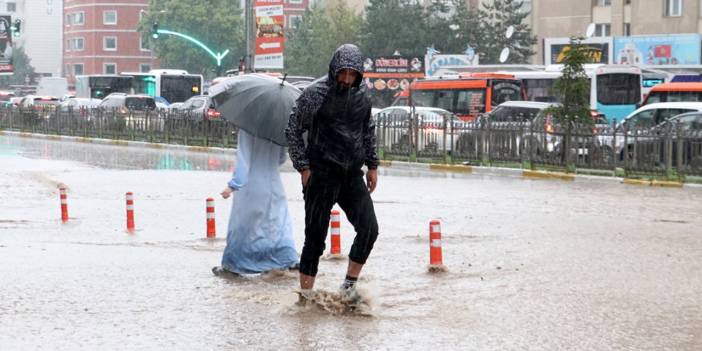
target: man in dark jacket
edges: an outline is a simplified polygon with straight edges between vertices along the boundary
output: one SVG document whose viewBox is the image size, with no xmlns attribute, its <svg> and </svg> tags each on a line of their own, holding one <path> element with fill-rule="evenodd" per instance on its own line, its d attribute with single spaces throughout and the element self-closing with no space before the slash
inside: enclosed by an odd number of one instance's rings
<svg viewBox="0 0 702 351">
<path fill-rule="evenodd" d="M 377 169 L 379 161 L 376 152 L 375 126 L 371 117 L 371 103 L 362 84 L 363 74 L 363 60 L 359 47 L 346 43 L 337 49 L 330 63 L 328 76 L 319 79 L 307 87 L 299 98 L 290 118 L 286 134 L 289 144 L 289 152 L 295 168 L 301 175 L 305 204 L 305 239 L 300 262 L 300 283 L 303 294 L 313 288 L 320 257 L 323 253 L 331 210 L 335 203 L 339 204 L 354 227 L 356 234 L 349 256 L 349 264 L 346 277 L 342 286 L 342 293 L 353 293 L 357 279 L 372 249 L 378 234 L 378 226 L 372 200 L 370 196 L 377 184 Z M 364 184 L 362 167 L 365 163 L 368 169 Z M 302 135 L 307 132 L 307 141 Z"/>
</svg>

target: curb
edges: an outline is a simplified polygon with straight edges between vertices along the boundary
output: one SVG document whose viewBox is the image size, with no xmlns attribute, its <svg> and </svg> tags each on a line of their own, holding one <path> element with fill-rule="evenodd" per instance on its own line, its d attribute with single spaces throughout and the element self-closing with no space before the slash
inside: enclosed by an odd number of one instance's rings
<svg viewBox="0 0 702 351">
<path fill-rule="evenodd" d="M 629 178 L 624 178 L 555 172 L 526 170 L 518 168 L 506 168 L 460 165 L 454 164 L 437 164 L 415 163 L 400 161 L 380 160 L 379 166 L 399 170 L 439 172 L 466 175 L 477 175 L 519 177 L 531 179 L 571 181 L 614 181 L 630 185 L 663 187 L 664 188 L 702 188 L 702 184 L 686 183 L 671 181 L 648 180 Z M 236 148 L 193 146 L 137 141 L 133 141 L 54 135 L 0 130 L 0 135 L 8 135 L 23 138 L 34 138 L 58 141 L 70 141 L 82 143 L 105 145 L 139 147 L 158 149 L 184 150 L 205 153 L 228 153 L 236 152 Z"/>
<path fill-rule="evenodd" d="M 684 184 L 680 182 L 670 181 L 649 180 L 641 179 L 634 179 L 626 178 L 621 182 L 624 184 L 644 186 L 648 186 L 670 188 L 682 188 L 685 186 L 692 186 L 689 184 Z"/>
<path fill-rule="evenodd" d="M 552 179 L 566 181 L 575 181 L 575 175 L 559 172 L 535 171 L 531 170 L 523 170 L 521 175 L 525 178 L 538 179 Z"/>
<path fill-rule="evenodd" d="M 206 153 L 231 153 L 236 151 L 236 148 L 209 147 L 201 146 L 194 146 L 158 143 L 138 141 L 133 141 L 119 140 L 96 138 L 71 136 L 50 135 L 35 133 L 8 131 L 0 130 L 0 135 L 5 135 L 16 136 L 22 138 L 33 138 L 50 140 L 55 141 L 70 141 L 84 143 L 103 145 L 121 146 L 142 147 L 157 149 L 164 149 L 183 150 Z"/>
<path fill-rule="evenodd" d="M 430 164 L 429 167 L 430 170 L 435 171 L 453 172 L 460 173 L 466 173 L 470 174 L 473 171 L 471 166 L 460 165 L 440 164 Z"/>
</svg>

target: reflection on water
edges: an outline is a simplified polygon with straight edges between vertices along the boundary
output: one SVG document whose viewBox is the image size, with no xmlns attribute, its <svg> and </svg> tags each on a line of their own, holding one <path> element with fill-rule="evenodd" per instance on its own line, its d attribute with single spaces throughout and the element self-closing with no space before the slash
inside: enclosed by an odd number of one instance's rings
<svg viewBox="0 0 702 351">
<path fill-rule="evenodd" d="M 75 161 L 98 167 L 112 169 L 195 170 L 222 171 L 233 172 L 236 151 L 232 149 L 231 153 L 218 152 L 214 153 L 167 149 L 159 149 L 142 147 L 109 145 L 29 138 L 1 135 L 0 140 L 0 156 L 12 156 L 17 155 L 28 158 Z"/>
</svg>

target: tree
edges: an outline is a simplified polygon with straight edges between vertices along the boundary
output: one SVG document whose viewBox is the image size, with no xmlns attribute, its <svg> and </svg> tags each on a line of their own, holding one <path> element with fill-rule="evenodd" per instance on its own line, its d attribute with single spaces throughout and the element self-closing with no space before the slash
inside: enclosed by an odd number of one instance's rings
<svg viewBox="0 0 702 351">
<path fill-rule="evenodd" d="M 294 75 L 305 75 L 320 76 L 327 73 L 330 59 L 334 51 L 341 45 L 345 43 L 353 43 L 358 44 L 360 36 L 362 21 L 362 17 L 351 10 L 344 1 L 335 1 L 328 4 L 326 8 L 315 6 L 307 10 L 297 28 L 288 31 L 285 53 L 285 63 L 287 72 Z"/>
<path fill-rule="evenodd" d="M 564 144 L 562 156 L 566 164 L 570 163 L 569 159 L 571 136 L 574 129 L 579 126 L 586 126 L 590 131 L 594 121 L 590 114 L 589 104 L 590 85 L 587 74 L 582 66 L 589 62 L 589 49 L 581 43 L 583 38 L 572 37 L 570 41 L 570 48 L 565 54 L 563 62 L 562 76 L 554 83 L 554 89 L 563 103 L 559 106 L 547 109 L 547 113 L 551 113 L 554 117 L 556 124 L 565 128 Z"/>
<path fill-rule="evenodd" d="M 35 74 L 35 69 L 31 65 L 31 59 L 26 54 L 22 47 L 15 47 L 13 50 L 13 60 L 14 72 L 12 75 L 0 76 L 0 86 L 7 87 L 10 85 L 24 85 L 26 77 L 33 78 Z"/>
<path fill-rule="evenodd" d="M 422 54 L 426 47 L 430 46 L 436 41 L 444 41 L 446 37 L 436 38 L 431 28 L 441 27 L 436 22 L 429 19 L 429 12 L 418 1 L 404 0 L 370 0 L 366 10 L 366 18 L 363 29 L 362 46 L 365 56 L 380 56 L 392 54 L 396 50 L 405 55 L 413 55 Z"/>
<path fill-rule="evenodd" d="M 523 5 L 523 1 L 519 0 L 501 0 L 492 2 L 483 2 L 483 8 L 479 10 L 478 15 L 480 19 L 481 41 L 478 50 L 482 64 L 492 64 L 499 63 L 499 56 L 504 47 L 509 48 L 510 52 L 508 63 L 527 63 L 531 56 L 535 54 L 531 47 L 537 42 L 536 37 L 531 35 L 531 30 L 524 20 L 530 13 L 522 9 Z M 514 35 L 510 38 L 506 38 L 506 31 L 509 26 L 513 26 L 514 30 Z"/>
<path fill-rule="evenodd" d="M 484 43 L 484 33 L 481 27 L 480 15 L 478 10 L 470 8 L 463 1 L 457 0 L 454 13 L 446 24 L 445 32 L 451 33 L 443 47 L 438 45 L 436 48 L 441 51 L 448 53 L 463 53 L 469 46 L 477 51 Z"/>
<path fill-rule="evenodd" d="M 150 0 L 149 12 L 145 12 L 138 28 L 142 35 L 143 40 L 147 41 L 161 62 L 162 68 L 184 69 L 191 73 L 199 73 L 210 77 L 214 75 L 217 67 L 215 59 L 195 44 L 186 40 L 170 35 L 160 35 L 158 39 L 153 39 L 150 35 L 152 23 L 158 23 L 160 29 L 165 29 L 185 34 L 194 38 L 203 43 L 215 52 L 223 52 L 229 48 L 229 53 L 222 61 L 222 69 L 238 67 L 239 59 L 245 55 L 245 38 L 244 17 L 237 1 L 223 0 L 214 0 L 194 2 L 187 0 Z"/>
</svg>

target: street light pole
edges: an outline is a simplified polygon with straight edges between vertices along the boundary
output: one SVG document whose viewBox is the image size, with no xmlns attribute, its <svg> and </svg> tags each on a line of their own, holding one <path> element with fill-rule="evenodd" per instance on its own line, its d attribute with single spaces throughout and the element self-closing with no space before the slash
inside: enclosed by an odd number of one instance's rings
<svg viewBox="0 0 702 351">
<path fill-rule="evenodd" d="M 255 25 L 253 4 L 253 0 L 245 0 L 245 13 L 246 45 L 245 68 L 245 72 L 253 72 L 254 70 L 255 35 Z"/>
</svg>

